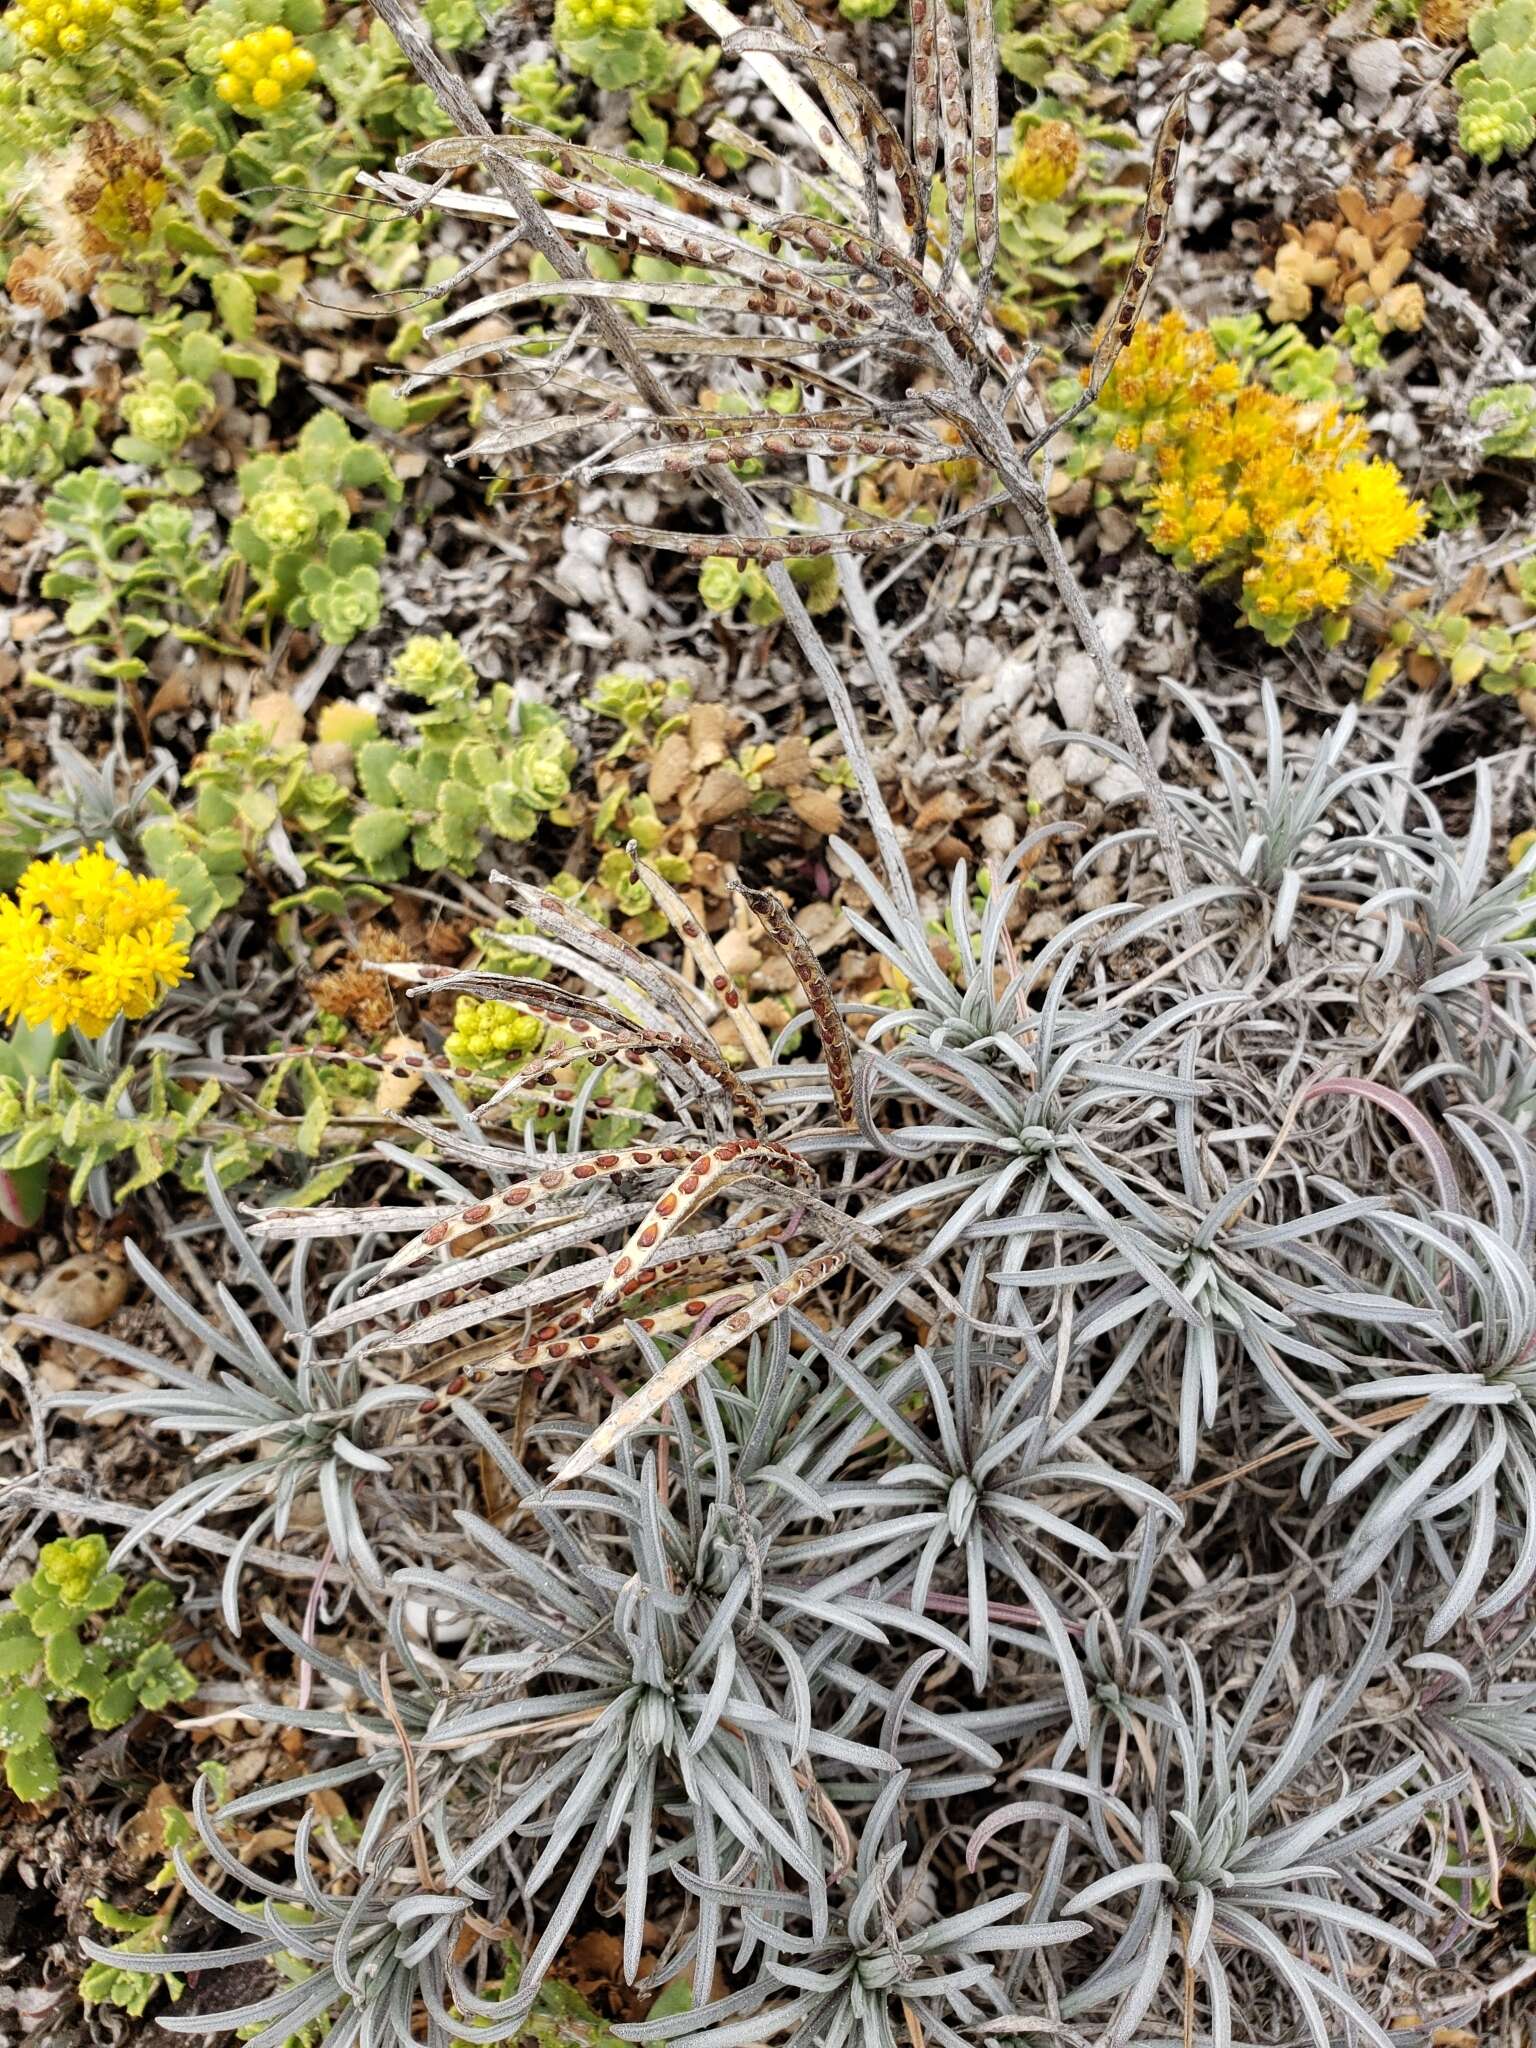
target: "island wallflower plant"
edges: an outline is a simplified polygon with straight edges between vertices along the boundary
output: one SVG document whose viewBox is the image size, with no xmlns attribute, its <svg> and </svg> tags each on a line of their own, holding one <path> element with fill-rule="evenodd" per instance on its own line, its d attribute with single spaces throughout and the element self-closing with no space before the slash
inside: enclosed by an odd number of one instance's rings
<svg viewBox="0 0 1536 2048">
<path fill-rule="evenodd" d="M 100 1037 L 120 1015 L 134 1021 L 147 1016 L 170 990 L 187 978 L 189 929 L 178 892 L 161 879 L 133 874 L 98 846 L 73 860 L 35 860 L 21 875 L 14 898 L 0 899 L 0 1010 L 7 1022 L 64 1031 L 74 1026 L 88 1037 Z"/>
</svg>

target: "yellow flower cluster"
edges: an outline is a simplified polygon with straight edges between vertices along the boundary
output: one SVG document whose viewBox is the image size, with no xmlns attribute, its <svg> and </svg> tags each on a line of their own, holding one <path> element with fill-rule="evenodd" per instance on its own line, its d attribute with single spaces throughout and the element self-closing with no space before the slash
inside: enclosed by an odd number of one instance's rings
<svg viewBox="0 0 1536 2048">
<path fill-rule="evenodd" d="M 75 57 L 84 53 L 107 33 L 118 10 L 116 0 L 16 0 L 5 16 L 6 24 L 30 50 L 38 54 Z"/>
<path fill-rule="evenodd" d="M 656 24 L 657 9 L 654 0 L 557 0 L 557 40 L 586 40 L 604 33 L 653 28 Z"/>
<path fill-rule="evenodd" d="M 1119 360 L 1104 392 L 1105 415 L 1121 448 L 1150 458 L 1144 485 L 1153 544 L 1186 568 L 1242 576 L 1242 608 L 1251 623 L 1277 645 L 1311 615 L 1342 613 L 1361 584 L 1379 581 L 1393 554 L 1423 532 L 1424 509 L 1410 498 L 1393 463 L 1369 457 L 1364 429 L 1331 403 L 1305 402 L 1246 381 L 1237 365 L 1220 362 L 1212 336 L 1171 313 L 1137 332 Z"/>
<path fill-rule="evenodd" d="M 269 112 L 280 106 L 290 95 L 308 85 L 317 71 L 314 57 L 296 46 L 292 31 L 282 26 L 267 26 L 223 45 L 219 53 L 220 71 L 215 84 L 216 93 L 228 104 Z"/>
<path fill-rule="evenodd" d="M 4 16 L 5 24 L 34 55 L 78 58 L 103 39 L 118 20 L 129 23 L 134 16 L 145 17 L 171 12 L 181 0 L 15 0 Z"/>
<path fill-rule="evenodd" d="M 99 847 L 72 860 L 35 860 L 20 877 L 15 899 L 0 899 L 0 1011 L 10 1023 L 21 1017 L 29 1027 L 48 1025 L 58 1032 L 77 1026 L 88 1038 L 102 1035 L 119 1015 L 138 1020 L 154 1009 L 166 992 L 188 977 L 183 905 L 175 889 L 158 878 L 134 876 Z"/>
<path fill-rule="evenodd" d="M 1054 119 L 1039 122 L 1025 131 L 1003 166 L 1004 195 L 1020 205 L 1055 201 L 1065 193 L 1082 157 L 1079 138 L 1069 123 Z"/>
<path fill-rule="evenodd" d="M 447 1057 L 463 1065 L 486 1071 L 505 1070 L 537 1047 L 544 1029 L 540 1021 L 511 1005 L 495 1001 L 480 1001 L 465 997 L 456 1002 L 453 1029 L 443 1041 Z"/>
</svg>

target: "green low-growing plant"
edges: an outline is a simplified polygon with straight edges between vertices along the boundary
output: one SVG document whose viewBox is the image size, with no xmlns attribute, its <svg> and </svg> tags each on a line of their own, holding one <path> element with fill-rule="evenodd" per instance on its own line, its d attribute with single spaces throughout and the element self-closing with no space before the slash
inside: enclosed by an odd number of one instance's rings
<svg viewBox="0 0 1536 2048">
<path fill-rule="evenodd" d="M 102 413 L 93 400 L 83 400 L 78 408 L 62 397 L 45 393 L 37 401 L 21 400 L 0 423 L 0 476 L 11 483 L 34 482 L 50 486 L 62 475 L 80 465 L 96 448 L 96 430 Z"/>
<path fill-rule="evenodd" d="M 330 893 L 302 898 L 322 908 L 340 907 L 349 863 L 320 863 L 317 883 L 304 862 L 307 852 L 321 848 L 332 833 L 343 829 L 356 800 L 334 775 L 313 769 L 309 748 L 300 740 L 284 741 L 253 720 L 217 729 L 185 779 L 196 795 L 190 807 L 177 812 L 167 805 L 162 817 L 139 834 L 147 859 L 182 893 L 194 925 L 236 902 L 252 873 L 275 873 L 300 894 L 313 886 Z"/>
<path fill-rule="evenodd" d="M 557 64 L 552 58 L 524 64 L 508 80 L 509 95 L 503 104 L 509 118 L 563 136 L 575 136 L 585 124 L 584 117 L 571 109 L 577 98 L 577 88 L 563 81 Z"/>
<path fill-rule="evenodd" d="M 542 705 L 515 702 L 511 686 L 497 682 L 484 691 L 455 639 L 445 636 L 412 639 L 394 665 L 390 679 L 395 688 L 424 699 L 428 708 L 411 716 L 417 737 L 411 744 L 371 737 L 356 748 L 357 781 L 365 803 L 350 820 L 344 843 L 372 881 L 402 878 L 412 866 L 430 873 L 445 867 L 469 875 L 489 838 L 517 841 L 529 839 L 542 816 L 561 816 L 577 754 L 558 718 Z"/>
<path fill-rule="evenodd" d="M 43 1173 L 55 1161 L 70 1168 L 69 1200 L 81 1202 L 94 1174 L 121 1159 L 132 1158 L 132 1172 L 113 1192 L 118 1200 L 160 1179 L 173 1168 L 180 1152 L 195 1142 L 220 1097 L 220 1084 L 210 1079 L 194 1087 L 171 1079 L 164 1056 L 152 1056 L 141 1068 L 129 1065 L 94 1086 L 95 1077 L 79 1076 L 68 1062 L 52 1058 L 43 1073 L 30 1072 L 23 1081 L 0 1073 L 0 1164 L 8 1174 Z"/>
<path fill-rule="evenodd" d="M 162 473 L 169 488 L 185 494 L 199 489 L 203 479 L 199 466 L 175 461 L 187 440 L 208 422 L 218 402 L 212 380 L 220 374 L 252 382 L 261 404 L 271 404 L 276 388 L 278 361 L 270 352 L 226 344 L 213 329 L 208 315 L 195 315 L 186 319 L 176 318 L 150 334 L 140 354 L 140 368 L 124 390 L 118 409 L 126 431 L 112 442 L 116 457 Z"/>
<path fill-rule="evenodd" d="M 1506 625 L 1450 607 L 1407 611 L 1392 621 L 1387 630 L 1387 646 L 1370 667 L 1365 692 L 1368 699 L 1378 696 L 1399 672 L 1406 657 L 1415 655 L 1438 664 L 1453 689 L 1465 689 L 1474 684 L 1491 695 L 1511 695 L 1536 690 L 1536 558 L 1534 554 L 1512 571 L 1528 617 Z"/>
<path fill-rule="evenodd" d="M 709 612 L 725 615 L 744 603 L 748 620 L 756 626 L 774 625 L 783 614 L 760 564 L 721 556 L 707 559 L 701 566 L 698 579 L 699 598 Z M 824 613 L 836 606 L 840 592 L 836 560 L 830 556 L 795 559 L 788 564 L 791 578 L 798 585 L 807 610 L 813 615 Z"/>
<path fill-rule="evenodd" d="M 106 1731 L 124 1724 L 140 1707 L 156 1711 L 192 1696 L 197 1683 L 167 1642 L 177 1605 L 171 1588 L 154 1580 L 139 1588 L 115 1615 L 125 1590 L 123 1575 L 106 1570 L 109 1551 L 105 1536 L 93 1533 L 73 1539 L 62 1538 L 43 1546 L 34 1575 L 17 1587 L 0 1615 L 0 1750 L 4 1751 L 6 1780 L 16 1797 L 33 1804 L 52 1798 L 59 1786 L 59 1764 L 52 1737 L 52 1707 L 76 1699 L 86 1702 L 92 1727 Z"/>
<path fill-rule="evenodd" d="M 572 71 L 591 78 L 601 90 L 654 89 L 667 83 L 672 50 L 660 28 L 683 13 L 682 0 L 557 0 L 554 22 L 554 46 Z"/>
<path fill-rule="evenodd" d="M 288 454 L 255 456 L 237 474 L 243 510 L 230 529 L 230 545 L 253 572 L 253 586 L 241 610 L 243 620 L 285 618 L 294 625 L 313 626 L 328 643 L 344 645 L 378 623 L 381 601 L 378 568 L 401 485 L 381 447 L 353 436 L 339 416 L 326 410 L 311 418 Z M 347 493 L 374 492 L 383 502 L 356 524 Z"/>
<path fill-rule="evenodd" d="M 995 283 L 997 316 L 1010 331 L 1027 332 L 1040 326 L 1044 313 L 1081 292 L 1094 275 L 1128 264 L 1136 244 L 1136 216 L 1143 194 L 1138 184 L 1116 182 L 1111 159 L 1139 150 L 1136 134 L 1065 100 L 1043 95 L 1014 118 L 1010 149 L 999 164 L 999 242 Z"/>
<path fill-rule="evenodd" d="M 109 1217 L 128 1196 L 168 1178 L 190 1187 L 200 1185 L 206 1159 L 222 1185 L 237 1185 L 281 1162 L 298 1183 L 283 1201 L 301 1207 L 334 1191 L 350 1170 L 351 1156 L 320 1162 L 324 1140 L 349 1085 L 345 1073 L 296 1056 L 273 1065 L 249 1098 L 230 1097 L 220 1081 L 184 1071 L 199 1050 L 193 1041 L 154 1034 L 145 1052 L 126 1044 L 120 1028 L 101 1041 L 32 1054 L 19 1074 L 0 1058 L 0 1213 L 26 1223 L 40 1215 L 51 1171 L 67 1170 L 69 1202 L 90 1201 L 100 1215 Z M 0 1050 L 16 1061 L 16 1034 Z M 113 1180 L 118 1166 L 127 1166 L 125 1178 Z"/>
<path fill-rule="evenodd" d="M 205 627 L 218 611 L 225 570 L 212 528 L 189 509 L 144 490 L 132 489 L 105 469 L 87 467 L 59 476 L 43 512 L 64 543 L 41 582 L 44 597 L 63 602 L 66 629 L 94 652 L 86 665 L 96 673 L 131 682 L 146 673 L 139 649 L 167 632 L 190 644 L 221 648 L 224 644 Z"/>
<path fill-rule="evenodd" d="M 141 2019 L 158 1989 L 163 1988 L 173 2003 L 181 1997 L 186 1980 L 170 1971 L 158 1978 L 127 1969 L 115 1961 L 90 1960 L 80 1978 L 79 1995 L 84 2005 L 109 2005 L 123 2011 L 130 2018 Z M 112 1948 L 113 1955 L 158 1954 L 165 1949 L 178 1902 L 174 1897 L 152 1913 L 136 1913 L 99 1898 L 91 1898 L 86 1905 L 97 1925 L 126 1937 Z"/>
<path fill-rule="evenodd" d="M 1468 408 L 1469 417 L 1482 429 L 1482 455 L 1487 459 L 1508 458 L 1536 462 L 1536 388 L 1525 383 L 1496 387 L 1472 400 Z"/>
<path fill-rule="evenodd" d="M 34 1083 L 47 1079 L 58 1048 L 58 1035 L 48 1026 L 33 1027 L 18 1019 L 6 1040 L 0 1042 L 0 1125 L 4 1124 L 14 1102 L 25 1100 Z M 25 1230 L 39 1220 L 47 1200 L 48 1162 L 46 1156 L 17 1157 L 19 1148 L 0 1144 L 0 1217 Z"/>
<path fill-rule="evenodd" d="M 1162 49 L 1176 43 L 1197 44 L 1203 35 L 1209 14 L 1208 0 L 1130 0 L 1122 10 L 1097 9 L 1086 26 L 1080 19 L 1066 18 L 1057 0 L 1013 0 L 1011 28 L 1000 19 L 999 55 L 1005 68 L 1034 87 L 1054 90 L 1079 84 L 1084 71 L 1103 79 L 1115 79 L 1129 70 L 1140 52 Z"/>
<path fill-rule="evenodd" d="M 1272 326 L 1259 311 L 1238 315 L 1216 316 L 1208 328 L 1222 358 L 1237 363 L 1246 376 L 1258 376 L 1276 392 L 1306 402 L 1334 402 L 1347 410 L 1363 409 L 1365 398 L 1352 382 L 1352 357 L 1336 342 L 1314 346 L 1293 321 Z"/>
<path fill-rule="evenodd" d="M 603 757 L 609 765 L 635 752 L 653 749 L 671 732 L 685 727 L 693 687 L 683 678 L 666 679 L 625 672 L 613 672 L 599 677 L 584 704 L 595 716 L 615 721 L 621 729 Z"/>
<path fill-rule="evenodd" d="M 1474 14 L 1466 31 L 1476 56 L 1454 74 L 1460 101 L 1459 127 L 1462 146 L 1490 165 L 1504 155 L 1521 155 L 1536 143 L 1536 0 L 1500 0 Z"/>
</svg>

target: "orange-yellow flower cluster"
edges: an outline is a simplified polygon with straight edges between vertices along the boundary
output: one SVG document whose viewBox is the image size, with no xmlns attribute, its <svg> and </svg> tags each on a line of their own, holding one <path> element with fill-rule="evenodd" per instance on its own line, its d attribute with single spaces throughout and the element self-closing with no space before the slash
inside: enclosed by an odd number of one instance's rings
<svg viewBox="0 0 1536 2048">
<path fill-rule="evenodd" d="M 133 875 L 99 847 L 72 860 L 35 860 L 21 876 L 14 899 L 0 899 L 0 1011 L 10 1023 L 20 1017 L 29 1027 L 78 1028 L 88 1037 L 101 1036 L 120 1015 L 134 1020 L 146 1016 L 189 972 L 183 904 L 175 889 L 160 879 Z"/>
<path fill-rule="evenodd" d="M 1364 429 L 1332 403 L 1305 402 L 1247 381 L 1237 365 L 1220 361 L 1212 337 L 1172 312 L 1134 335 L 1105 387 L 1103 416 L 1121 448 L 1149 458 L 1144 488 L 1153 544 L 1187 569 L 1205 569 L 1214 577 L 1241 576 L 1241 606 L 1250 623 L 1279 645 L 1309 616 L 1342 614 L 1360 585 L 1378 583 L 1393 554 L 1423 532 L 1424 509 L 1410 498 L 1393 463 L 1369 456 Z"/>
</svg>

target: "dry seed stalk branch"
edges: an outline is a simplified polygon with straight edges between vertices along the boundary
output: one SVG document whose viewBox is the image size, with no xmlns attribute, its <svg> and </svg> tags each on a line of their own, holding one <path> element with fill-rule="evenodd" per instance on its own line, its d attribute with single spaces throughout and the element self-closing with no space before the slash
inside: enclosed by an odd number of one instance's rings
<svg viewBox="0 0 1536 2048">
<path fill-rule="evenodd" d="M 1094 401 L 1138 319 L 1166 236 L 1186 113 L 1181 92 L 1158 131 L 1140 244 L 1075 406 L 1060 421 L 1026 422 L 1022 447 L 1012 417 L 1024 403 L 1027 368 L 989 319 L 986 296 L 996 246 L 998 126 L 995 43 L 986 6 L 967 8 L 972 90 L 963 94 L 954 27 L 943 7 L 914 6 L 910 120 L 916 163 L 869 89 L 825 52 L 820 33 L 792 0 L 773 0 L 780 27 L 727 34 L 724 49 L 756 70 L 821 158 L 842 224 L 777 210 L 679 173 L 663 174 L 679 194 L 741 225 L 684 211 L 636 188 L 630 161 L 532 128 L 498 138 L 405 0 L 373 2 L 462 134 L 403 158 L 400 170 L 368 181 L 394 202 L 507 220 L 556 275 L 481 296 L 434 324 L 442 332 L 524 303 L 570 301 L 591 320 L 593 342 L 620 365 L 655 422 L 636 436 L 679 448 L 677 460 L 641 449 L 586 474 L 681 469 L 701 477 L 728 517 L 725 535 L 681 535 L 667 528 L 612 527 L 620 542 L 758 562 L 830 704 L 892 887 L 906 912 L 915 908 L 908 874 L 848 689 L 786 568 L 792 560 L 956 541 L 950 526 L 845 525 L 843 531 L 776 532 L 729 463 L 741 455 L 846 459 L 893 454 L 917 467 L 951 459 L 954 432 L 996 478 L 1038 550 L 1110 701 L 1121 739 L 1140 775 L 1172 893 L 1183 897 L 1189 882 L 1172 815 L 1129 695 L 1056 534 L 1031 459 L 1056 430 Z M 820 383 L 841 401 L 834 419 L 733 427 L 742 443 L 704 441 L 717 417 L 676 404 L 650 358 L 664 354 L 782 373 L 814 354 Z M 711 273 L 708 283 L 594 279 L 572 243 L 577 235 Z M 659 319 L 637 335 L 618 302 L 627 299 L 732 316 L 725 332 L 672 331 Z M 580 327 L 554 358 L 529 361 L 523 381 L 555 398 L 593 390 L 564 369 Z M 517 341 L 471 343 L 440 360 L 438 375 L 496 355 L 517 374 Z M 480 163 L 502 196 L 500 202 L 447 188 L 453 170 Z M 968 192 L 973 198 L 979 284 L 973 291 L 959 270 Z M 600 409 L 563 416 L 545 439 L 613 421 L 611 392 Z M 947 194 L 942 245 L 928 207 L 940 164 Z M 821 94 L 836 134 L 789 73 L 803 69 Z M 476 444 L 477 454 L 529 443 L 522 427 Z M 720 33 L 729 18 L 712 5 L 703 17 Z M 431 185 L 407 175 L 417 165 L 439 174 Z M 743 314 L 778 332 L 747 332 Z M 814 494 L 846 515 L 840 497 Z M 1186 913 L 1186 944 L 1198 936 Z"/>
</svg>

